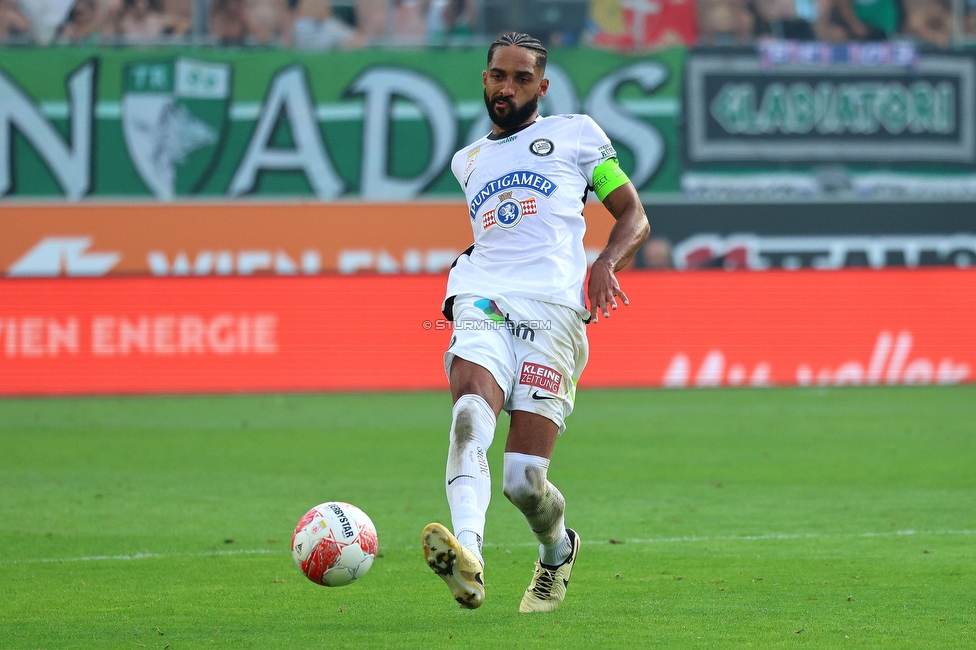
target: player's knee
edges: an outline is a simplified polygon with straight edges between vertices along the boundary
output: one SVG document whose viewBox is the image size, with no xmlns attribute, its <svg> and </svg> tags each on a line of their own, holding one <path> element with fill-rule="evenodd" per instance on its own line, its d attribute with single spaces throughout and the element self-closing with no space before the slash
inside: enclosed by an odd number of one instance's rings
<svg viewBox="0 0 976 650">
<path fill-rule="evenodd" d="M 473 439 L 474 435 L 474 423 L 476 416 L 476 410 L 472 405 L 465 403 L 455 408 L 455 416 L 454 425 L 451 430 L 451 434 L 452 442 L 461 446 L 465 445 Z"/>
<path fill-rule="evenodd" d="M 503 492 L 507 499 L 523 513 L 537 511 L 545 496 L 547 484 L 546 472 L 544 468 L 506 462 L 503 487 Z"/>
<path fill-rule="evenodd" d="M 494 414 L 484 399 L 477 395 L 462 395 L 453 406 L 453 424 L 450 435 L 452 444 L 463 447 L 472 442 L 477 442 L 486 446 L 490 445 L 494 433 L 495 421 Z"/>
</svg>

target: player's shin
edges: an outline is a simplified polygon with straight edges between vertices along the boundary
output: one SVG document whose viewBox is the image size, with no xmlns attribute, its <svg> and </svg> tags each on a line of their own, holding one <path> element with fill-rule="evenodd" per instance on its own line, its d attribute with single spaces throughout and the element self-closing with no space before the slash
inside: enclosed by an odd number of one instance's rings
<svg viewBox="0 0 976 650">
<path fill-rule="evenodd" d="M 460 397 L 454 405 L 447 465 L 446 480 L 447 499 L 450 507 L 454 532 L 460 544 L 472 550 L 483 563 L 481 548 L 485 525 L 485 516 L 490 501 L 491 483 L 487 457 L 487 451 L 493 440 L 496 418 L 489 404 L 480 396 L 469 394 Z"/>
<path fill-rule="evenodd" d="M 522 513 L 536 538 L 540 543 L 540 559 L 543 564 L 557 566 L 566 560 L 572 552 L 572 545 L 566 531 L 564 522 L 565 500 L 559 491 L 547 478 L 549 460 L 541 457 L 506 451 L 504 455 L 504 494 Z"/>
</svg>

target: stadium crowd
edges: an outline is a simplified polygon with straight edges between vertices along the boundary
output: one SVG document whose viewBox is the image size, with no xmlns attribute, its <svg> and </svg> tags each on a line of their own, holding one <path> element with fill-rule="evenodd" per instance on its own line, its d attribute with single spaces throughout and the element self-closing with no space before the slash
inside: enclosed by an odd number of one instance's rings
<svg viewBox="0 0 976 650">
<path fill-rule="evenodd" d="M 547 45 L 585 44 L 622 51 L 649 50 L 672 45 L 746 45 L 764 37 L 832 42 L 910 39 L 922 45 L 942 47 L 976 42 L 976 0 L 587 0 L 550 0 L 543 9 L 537 0 L 249 0 L 0 0 L 0 42 L 8 44 L 140 44 L 179 41 L 220 45 L 270 45 L 317 49 L 355 48 L 373 45 L 418 45 L 478 42 L 510 27 L 511 21 L 526 23 L 515 27 L 538 34 Z"/>
</svg>

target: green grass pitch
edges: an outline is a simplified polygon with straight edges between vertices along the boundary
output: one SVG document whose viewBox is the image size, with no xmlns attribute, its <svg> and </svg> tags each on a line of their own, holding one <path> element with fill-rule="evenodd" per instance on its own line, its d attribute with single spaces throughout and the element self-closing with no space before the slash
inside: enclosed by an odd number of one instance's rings
<svg viewBox="0 0 976 650">
<path fill-rule="evenodd" d="M 504 416 L 490 454 L 495 480 L 486 538 L 487 603 L 477 611 L 461 610 L 421 558 L 419 532 L 432 520 L 450 524 L 443 486 L 450 403 L 447 393 L 0 400 L 0 648 L 394 648 L 801 647 L 976 648 L 976 387 L 647 391 L 581 391 L 568 431 L 558 443 L 549 476 L 568 499 L 567 520 L 584 542 L 566 601 L 553 615 L 519 615 L 516 610 L 537 552 L 523 519 L 500 493 Z M 327 500 L 349 500 L 369 513 L 378 528 L 381 555 L 365 578 L 343 589 L 320 588 L 302 577 L 288 553 L 291 530 L 307 508 Z"/>
</svg>

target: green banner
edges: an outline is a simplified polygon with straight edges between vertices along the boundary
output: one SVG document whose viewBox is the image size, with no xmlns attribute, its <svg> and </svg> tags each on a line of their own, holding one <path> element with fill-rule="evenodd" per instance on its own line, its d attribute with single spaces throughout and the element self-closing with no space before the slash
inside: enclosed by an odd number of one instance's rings
<svg viewBox="0 0 976 650">
<path fill-rule="evenodd" d="M 4 50 L 0 62 L 0 198 L 155 197 L 163 201 L 186 197 L 300 197 L 405 200 L 420 197 L 460 197 L 461 191 L 450 170 L 452 153 L 490 130 L 480 83 L 486 59 L 484 51 L 366 51 L 319 54 L 284 51 L 238 51 L 179 49 L 48 48 Z M 641 192 L 677 192 L 680 174 L 678 128 L 683 50 L 675 49 L 635 58 L 580 48 L 551 51 L 547 72 L 552 84 L 540 107 L 543 114 L 587 112 L 612 138 L 624 168 Z"/>
</svg>

